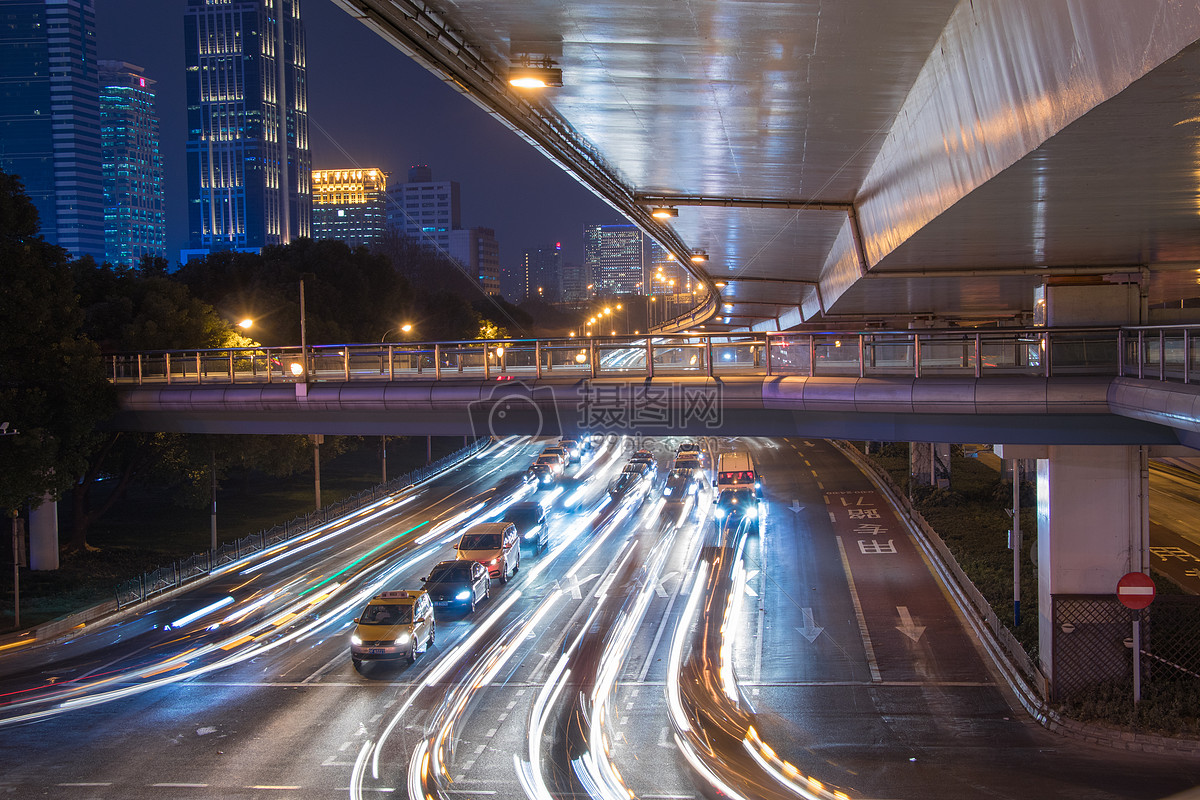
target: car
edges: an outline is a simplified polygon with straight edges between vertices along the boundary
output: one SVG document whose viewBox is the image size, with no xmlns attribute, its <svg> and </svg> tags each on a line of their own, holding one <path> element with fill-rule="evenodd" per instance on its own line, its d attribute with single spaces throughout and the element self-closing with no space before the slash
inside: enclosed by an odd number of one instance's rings
<svg viewBox="0 0 1200 800">
<path fill-rule="evenodd" d="M 745 524 L 757 530 L 760 519 L 760 507 L 759 500 L 753 488 L 747 488 L 727 489 L 720 492 L 715 501 L 717 507 L 713 512 L 719 523 L 726 525 L 735 524 L 739 525 Z"/>
<path fill-rule="evenodd" d="M 568 450 L 560 446 L 550 446 L 543 449 L 538 458 L 539 461 L 548 457 L 557 457 L 564 469 L 570 459 Z"/>
<path fill-rule="evenodd" d="M 690 442 L 684 442 L 679 445 L 677 449 L 677 455 L 687 453 L 703 454 L 703 449 L 699 443 L 688 441 Z"/>
<path fill-rule="evenodd" d="M 640 486 L 644 478 L 640 473 L 634 472 L 622 472 L 614 482 L 609 487 L 608 491 L 610 496 L 615 498 L 625 496 Z"/>
<path fill-rule="evenodd" d="M 552 464 L 545 463 L 536 463 L 526 472 L 526 482 L 535 482 L 538 489 L 545 488 L 557 482 L 558 473 Z"/>
<path fill-rule="evenodd" d="M 559 441 L 558 446 L 566 452 L 569 463 L 578 463 L 581 459 L 583 447 L 579 440 L 571 437 L 562 437 Z"/>
<path fill-rule="evenodd" d="M 515 502 L 507 508 L 503 516 L 503 521 L 512 523 L 516 528 L 522 546 L 532 548 L 535 555 L 547 547 L 549 539 L 547 527 L 545 523 L 545 510 L 541 503 L 535 501 Z"/>
<path fill-rule="evenodd" d="M 676 456 L 671 469 L 689 469 L 695 471 L 703 470 L 703 464 L 701 460 L 697 458 L 691 453 L 684 453 Z"/>
<path fill-rule="evenodd" d="M 461 536 L 456 548 L 458 559 L 478 562 L 484 566 L 491 577 L 498 578 L 503 584 L 508 581 L 510 572 L 515 574 L 519 569 L 520 553 L 518 533 L 514 524 L 510 522 L 491 522 L 472 525 Z"/>
<path fill-rule="evenodd" d="M 643 464 L 647 465 L 649 471 L 657 472 L 658 465 L 655 457 L 647 451 L 638 451 L 629 459 L 628 464 Z"/>
<path fill-rule="evenodd" d="M 350 639 L 351 658 L 355 668 L 361 668 L 362 661 L 406 658 L 409 663 L 415 662 L 419 652 L 425 652 L 433 645 L 435 638 L 435 623 L 433 603 L 425 590 L 390 590 L 375 596 L 354 622 L 355 626 Z"/>
<path fill-rule="evenodd" d="M 546 464 L 554 471 L 556 475 L 560 475 L 564 470 L 566 461 L 560 454 L 550 453 L 545 453 L 536 458 L 535 464 Z"/>
<path fill-rule="evenodd" d="M 645 477 L 653 471 L 654 467 L 651 462 L 643 461 L 631 461 L 624 465 L 622 469 L 622 473 L 633 473 L 641 477 Z"/>
<path fill-rule="evenodd" d="M 663 490 L 663 496 L 670 502 L 682 502 L 691 496 L 696 494 L 698 487 L 698 479 L 694 470 L 687 468 L 673 469 L 668 473 L 666 483 Z"/>
<path fill-rule="evenodd" d="M 435 608 L 464 608 L 471 613 L 475 610 L 477 603 L 490 597 L 490 577 L 487 569 L 477 561 L 455 560 L 447 560 L 434 565 L 428 576 L 423 579 L 425 588 Z"/>
</svg>

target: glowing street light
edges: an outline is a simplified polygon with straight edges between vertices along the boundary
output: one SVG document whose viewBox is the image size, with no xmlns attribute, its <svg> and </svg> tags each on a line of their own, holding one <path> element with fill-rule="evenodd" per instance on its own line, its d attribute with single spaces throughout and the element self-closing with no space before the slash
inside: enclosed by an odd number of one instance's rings
<svg viewBox="0 0 1200 800">
<path fill-rule="evenodd" d="M 254 325 L 253 319 L 249 318 L 244 318 L 238 323 L 238 327 L 244 330 L 248 330 Z"/>
</svg>

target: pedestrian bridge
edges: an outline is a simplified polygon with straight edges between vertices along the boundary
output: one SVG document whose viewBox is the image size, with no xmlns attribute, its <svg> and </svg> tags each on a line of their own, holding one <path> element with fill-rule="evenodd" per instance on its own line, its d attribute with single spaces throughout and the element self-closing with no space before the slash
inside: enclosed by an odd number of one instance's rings
<svg viewBox="0 0 1200 800">
<path fill-rule="evenodd" d="M 1200 363 L 1194 327 L 1046 328 L 797 333 L 746 333 L 430 343 L 396 343 L 122 353 L 107 356 L 109 375 L 119 392 L 119 411 L 111 425 L 124 430 L 224 433 L 312 433 L 354 435 L 454 435 L 600 433 L 797 436 L 902 441 L 979 441 L 1008 444 L 1200 444 Z"/>
</svg>

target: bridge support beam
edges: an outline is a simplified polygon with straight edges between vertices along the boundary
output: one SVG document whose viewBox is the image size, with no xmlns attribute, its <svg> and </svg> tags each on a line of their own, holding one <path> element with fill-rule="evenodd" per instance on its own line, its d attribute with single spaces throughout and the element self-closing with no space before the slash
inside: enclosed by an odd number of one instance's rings
<svg viewBox="0 0 1200 800">
<path fill-rule="evenodd" d="M 1117 581 L 1127 572 L 1148 570 L 1149 558 L 1148 452 L 1145 446 L 1102 446 L 1050 445 L 1044 458 L 1038 458 L 1038 597 L 1040 666 L 1049 683 L 1052 698 L 1075 692 L 1124 678 L 1131 669 L 1131 652 L 1122 644 L 1129 629 L 1115 599 Z M 1090 598 L 1088 608 L 1103 608 L 1103 617 L 1065 609 L 1083 609 L 1081 602 L 1064 602 L 1071 595 L 1104 595 L 1113 599 Z"/>
</svg>

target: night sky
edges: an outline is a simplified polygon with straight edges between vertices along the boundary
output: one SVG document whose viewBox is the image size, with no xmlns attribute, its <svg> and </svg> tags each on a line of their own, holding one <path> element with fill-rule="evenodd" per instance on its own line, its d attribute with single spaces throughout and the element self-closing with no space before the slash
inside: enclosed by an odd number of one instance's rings
<svg viewBox="0 0 1200 800">
<path fill-rule="evenodd" d="M 405 181 L 411 164 L 429 164 L 435 180 L 454 180 L 460 184 L 463 227 L 493 227 L 499 242 L 502 266 L 516 265 L 523 250 L 562 242 L 566 262 L 582 263 L 584 224 L 624 222 L 615 211 L 480 109 L 327 0 L 302 0 L 307 42 L 310 137 L 313 168 L 379 167 L 391 173 L 391 181 Z M 167 198 L 167 259 L 173 264 L 187 239 L 185 154 L 187 130 L 182 37 L 186 0 L 96 0 L 97 50 L 101 59 L 117 59 L 140 65 L 156 83 Z"/>
</svg>

